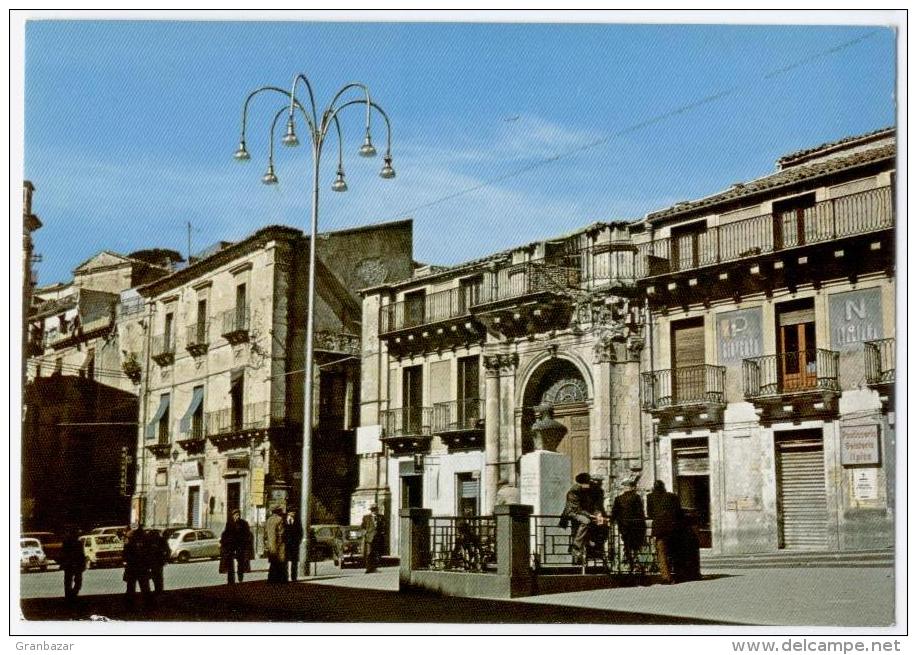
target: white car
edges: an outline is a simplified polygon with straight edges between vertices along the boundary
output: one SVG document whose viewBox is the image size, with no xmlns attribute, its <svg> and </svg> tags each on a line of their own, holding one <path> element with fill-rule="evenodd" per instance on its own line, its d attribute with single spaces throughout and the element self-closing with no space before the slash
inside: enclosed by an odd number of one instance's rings
<svg viewBox="0 0 917 655">
<path fill-rule="evenodd" d="M 48 566 L 46 556 L 39 540 L 34 538 L 21 538 L 20 543 L 21 557 L 20 570 L 23 572 L 35 569 L 42 571 L 46 571 Z"/>
<path fill-rule="evenodd" d="M 81 536 L 79 539 L 83 546 L 88 568 L 96 568 L 104 566 L 121 566 L 123 562 L 124 543 L 114 534 L 92 534 Z"/>
<path fill-rule="evenodd" d="M 172 561 L 185 562 L 195 558 L 209 558 L 216 559 L 220 557 L 220 540 L 210 529 L 181 529 L 169 536 L 168 541 Z"/>
</svg>

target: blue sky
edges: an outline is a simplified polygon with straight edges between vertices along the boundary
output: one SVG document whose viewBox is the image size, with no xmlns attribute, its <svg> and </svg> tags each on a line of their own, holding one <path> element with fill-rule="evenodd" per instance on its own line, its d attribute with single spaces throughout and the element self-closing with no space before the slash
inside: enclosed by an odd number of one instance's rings
<svg viewBox="0 0 917 655">
<path fill-rule="evenodd" d="M 251 106 L 248 144 L 253 158 L 246 166 L 234 162 L 242 103 L 249 91 L 266 83 L 287 88 L 295 72 L 307 73 L 323 107 L 344 82 L 364 81 L 393 120 L 396 180 L 379 179 L 380 158 L 370 161 L 355 156 L 364 131 L 358 110 L 343 120 L 348 193 L 332 194 L 336 144 L 330 140 L 323 159 L 320 230 L 328 230 L 408 217 L 415 220 L 415 259 L 449 265 L 513 245 L 574 230 L 593 221 L 637 218 L 677 201 L 700 197 L 772 171 L 780 154 L 894 124 L 895 38 L 891 29 L 870 27 L 355 23 L 151 22 L 31 21 L 26 26 L 25 97 L 25 174 L 36 186 L 34 209 L 45 225 L 36 235 L 39 284 L 68 279 L 73 266 L 102 249 L 126 252 L 157 246 L 187 251 L 186 221 L 193 223 L 192 251 L 222 239 L 235 240 L 269 223 L 308 227 L 311 159 L 307 148 L 276 150 L 278 186 L 267 187 L 258 182 L 266 166 L 268 129 L 279 100 L 263 98 Z M 378 148 L 385 142 L 381 128 L 373 135 Z"/>
</svg>

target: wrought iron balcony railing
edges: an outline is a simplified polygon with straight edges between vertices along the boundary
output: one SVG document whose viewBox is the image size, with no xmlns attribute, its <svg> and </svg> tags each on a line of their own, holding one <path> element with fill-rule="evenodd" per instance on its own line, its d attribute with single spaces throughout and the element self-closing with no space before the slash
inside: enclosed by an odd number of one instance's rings
<svg viewBox="0 0 917 655">
<path fill-rule="evenodd" d="M 811 349 L 803 351 L 782 353 L 743 360 L 744 396 L 748 399 L 778 396 L 815 391 L 839 391 L 838 378 L 838 352 L 822 349 Z"/>
<path fill-rule="evenodd" d="M 703 404 L 725 404 L 725 367 L 709 365 L 697 365 L 672 369 L 642 373 L 644 408 L 650 411 L 673 407 Z"/>
<path fill-rule="evenodd" d="M 175 344 L 174 333 L 170 332 L 153 336 L 151 340 L 151 356 L 158 365 L 166 365 L 174 361 L 175 349 Z"/>
<path fill-rule="evenodd" d="M 445 432 L 477 429 L 481 427 L 484 417 L 484 401 L 480 399 L 461 400 L 444 402 L 434 404 L 434 432 Z"/>
<path fill-rule="evenodd" d="M 868 385 L 891 384 L 895 382 L 896 357 L 894 337 L 878 340 L 864 342 L 864 349 L 866 372 L 866 381 Z"/>
<path fill-rule="evenodd" d="M 563 257 L 559 263 L 542 259 L 507 265 L 497 270 L 483 285 L 479 304 L 490 303 L 542 293 L 553 293 L 563 295 L 580 288 L 582 277 L 579 265 L 569 265 L 574 262 L 568 257 Z"/>
<path fill-rule="evenodd" d="M 688 270 L 811 244 L 825 242 L 894 227 L 893 199 L 890 187 L 883 187 L 815 203 L 808 208 L 768 214 L 708 228 L 693 235 L 657 239 L 637 246 L 636 276 L 640 278 Z"/>
<path fill-rule="evenodd" d="M 263 401 L 255 403 L 251 403 L 235 408 L 229 407 L 205 413 L 205 428 L 207 436 L 213 436 L 235 434 L 251 430 L 258 430 L 285 425 L 286 421 L 285 403 L 277 402 Z"/>
<path fill-rule="evenodd" d="M 207 350 L 209 343 L 209 330 L 210 326 L 209 321 L 199 321 L 186 327 L 186 349 L 193 354 L 198 354 Z"/>
<path fill-rule="evenodd" d="M 395 438 L 399 437 L 432 436 L 432 425 L 433 407 L 406 407 L 401 408 L 385 410 L 380 413 L 380 417 L 385 437 Z"/>
<path fill-rule="evenodd" d="M 380 333 L 386 333 L 408 328 L 431 324 L 468 315 L 472 306 L 478 303 L 480 296 L 480 286 L 466 288 L 455 288 L 429 294 L 421 298 L 396 302 L 380 308 Z"/>
<path fill-rule="evenodd" d="M 247 338 L 249 330 L 249 304 L 237 306 L 220 314 L 221 334 L 223 337 L 232 342 L 242 338 Z"/>
</svg>

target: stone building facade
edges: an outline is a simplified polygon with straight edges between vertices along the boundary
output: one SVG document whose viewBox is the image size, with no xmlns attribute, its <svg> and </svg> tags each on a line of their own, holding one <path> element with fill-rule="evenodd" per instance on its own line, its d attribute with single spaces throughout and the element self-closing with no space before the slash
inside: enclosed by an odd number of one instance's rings
<svg viewBox="0 0 917 655">
<path fill-rule="evenodd" d="M 140 428 L 137 443 L 139 466 L 133 515 L 149 525 L 222 528 L 230 511 L 238 507 L 253 526 L 263 522 L 270 504 L 298 504 L 301 472 L 304 349 L 307 311 L 308 239 L 297 229 L 271 225 L 241 241 L 223 244 L 187 267 L 138 290 L 147 303 L 148 327 L 141 365 Z M 356 289 L 411 270 L 411 222 L 404 221 L 319 235 L 316 288 L 315 361 L 312 522 L 336 523 L 345 521 L 353 479 L 353 439 L 360 359 L 360 309 Z"/>
<path fill-rule="evenodd" d="M 27 529 L 59 529 L 69 521 L 87 529 L 102 524 L 119 524 L 128 521 L 137 416 L 137 380 L 126 373 L 127 353 L 141 349 L 142 339 L 131 325 L 138 322 L 122 301 L 132 287 L 169 274 L 168 262 L 153 262 L 104 251 L 76 267 L 71 281 L 34 289 L 27 326 L 22 453 L 22 522 Z"/>
<path fill-rule="evenodd" d="M 656 472 L 697 516 L 706 546 L 717 552 L 759 552 L 781 548 L 852 549 L 893 545 L 895 422 L 893 385 L 895 376 L 895 142 L 893 130 L 884 130 L 783 157 L 774 173 L 708 197 L 653 213 L 633 228 L 640 282 L 651 317 L 642 396 L 654 433 Z"/>
<path fill-rule="evenodd" d="M 399 508 L 423 505 L 438 515 L 491 514 L 495 505 L 518 500 L 520 492 L 519 458 L 534 448 L 531 430 L 536 406 L 549 401 L 568 432 L 557 449 L 571 457 L 571 476 L 586 470 L 611 485 L 642 470 L 644 453 L 640 443 L 639 376 L 642 314 L 634 302 L 637 290 L 627 223 L 602 223 L 551 241 L 538 242 L 453 268 L 419 268 L 412 278 L 364 291 L 364 361 L 362 375 L 361 427 L 359 431 L 360 486 L 354 494 L 351 520 L 356 520 L 371 501 L 385 504 L 393 521 Z M 396 547 L 397 531 L 393 522 L 391 547 Z"/>
<path fill-rule="evenodd" d="M 594 224 L 573 234 L 517 248 L 454 267 L 423 267 L 408 278 L 364 290 L 362 392 L 357 444 L 359 486 L 352 497 L 351 522 L 373 502 L 384 504 L 392 520 L 390 548 L 398 547 L 394 518 L 402 507 L 423 506 L 437 515 L 491 514 L 494 506 L 520 498 L 519 458 L 532 449 L 533 407 L 548 402 L 568 431 L 558 449 L 571 457 L 571 475 L 588 470 L 613 497 L 624 479 L 635 477 L 644 492 L 659 478 L 676 491 L 695 522 L 703 547 L 722 553 L 761 552 L 780 548 L 851 549 L 888 546 L 893 542 L 895 309 L 894 268 L 894 132 L 884 130 L 786 156 L 776 172 L 703 199 L 652 212 L 640 221 Z"/>
</svg>

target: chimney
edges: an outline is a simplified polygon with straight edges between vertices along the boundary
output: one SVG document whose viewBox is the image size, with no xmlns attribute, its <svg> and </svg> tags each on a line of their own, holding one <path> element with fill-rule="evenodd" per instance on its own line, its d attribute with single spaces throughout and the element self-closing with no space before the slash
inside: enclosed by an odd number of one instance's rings
<svg viewBox="0 0 917 655">
<path fill-rule="evenodd" d="M 23 211 L 24 215 L 28 216 L 32 214 L 32 198 L 34 187 L 30 181 L 26 180 L 23 183 L 23 190 L 24 194 L 23 199 Z"/>
</svg>

